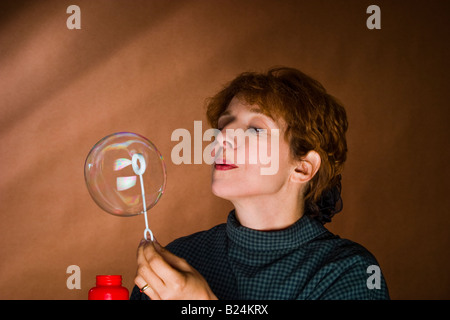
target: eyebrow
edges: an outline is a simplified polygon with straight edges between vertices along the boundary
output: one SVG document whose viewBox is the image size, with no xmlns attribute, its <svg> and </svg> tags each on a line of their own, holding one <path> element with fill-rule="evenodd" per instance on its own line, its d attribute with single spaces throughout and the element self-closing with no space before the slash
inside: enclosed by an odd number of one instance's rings
<svg viewBox="0 0 450 320">
<path fill-rule="evenodd" d="M 250 112 L 258 114 L 262 114 L 265 115 L 263 111 L 260 108 L 254 107 L 248 110 L 250 111 Z M 223 116 L 232 116 L 231 112 L 228 110 L 225 111 L 221 114 L 220 114 L 219 118 Z"/>
</svg>

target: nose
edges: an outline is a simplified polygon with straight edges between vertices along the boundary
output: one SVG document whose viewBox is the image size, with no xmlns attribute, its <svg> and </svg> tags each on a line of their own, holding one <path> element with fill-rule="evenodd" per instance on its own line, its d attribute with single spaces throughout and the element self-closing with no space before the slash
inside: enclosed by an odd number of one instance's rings
<svg viewBox="0 0 450 320">
<path fill-rule="evenodd" d="M 220 148 L 228 149 L 229 148 L 234 148 L 234 136 L 235 135 L 231 134 L 232 130 L 223 130 L 219 132 L 216 138 L 217 143 Z"/>
<path fill-rule="evenodd" d="M 229 155 L 233 155 L 234 151 L 233 152 L 234 146 L 234 138 L 229 129 L 227 135 L 224 129 L 223 131 L 219 131 L 216 135 L 215 141 L 215 145 L 214 147 L 211 155 L 216 159 L 221 158 L 223 162 L 224 160 L 225 162 L 226 157 L 227 149 L 229 154 Z"/>
</svg>

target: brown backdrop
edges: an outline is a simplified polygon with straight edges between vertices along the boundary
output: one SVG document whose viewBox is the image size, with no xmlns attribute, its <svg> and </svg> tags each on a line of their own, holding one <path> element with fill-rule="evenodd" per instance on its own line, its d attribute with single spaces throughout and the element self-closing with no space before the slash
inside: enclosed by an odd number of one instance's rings
<svg viewBox="0 0 450 320">
<path fill-rule="evenodd" d="M 250 70 L 261 71 L 275 65 L 286 65 L 298 68 L 318 79 L 346 105 L 350 123 L 348 136 L 349 156 L 344 175 L 344 209 L 329 226 L 333 232 L 363 244 L 377 257 L 387 280 L 392 299 L 450 299 L 449 216 L 449 139 L 448 118 L 449 48 L 448 1 L 273 1 L 250 0 L 178 1 L 77 1 L 2 1 L 0 12 L 0 132 L 1 163 L 0 178 L 0 299 L 86 299 L 89 288 L 95 284 L 95 274 L 123 274 L 126 287 L 131 289 L 135 272 L 135 252 L 144 228 L 144 217 L 120 218 L 105 214 L 90 198 L 84 182 L 83 165 L 90 148 L 103 136 L 118 131 L 138 132 L 152 140 L 165 157 L 168 173 L 167 189 L 160 202 L 149 213 L 150 226 L 160 242 L 166 244 L 177 237 L 208 228 L 224 221 L 231 205 L 211 194 L 209 186 L 209 169 L 207 165 L 173 165 L 170 155 L 175 143 L 169 138 L 176 128 L 186 128 L 193 134 L 194 120 L 202 120 L 205 128 L 204 100 L 240 72 Z M 75 3 L 81 7 L 81 30 L 68 30 L 66 7 Z M 366 8 L 375 3 L 381 7 L 381 30 L 368 30 Z M 66 288 L 67 268 L 70 264 L 81 267 L 81 290 Z"/>
</svg>

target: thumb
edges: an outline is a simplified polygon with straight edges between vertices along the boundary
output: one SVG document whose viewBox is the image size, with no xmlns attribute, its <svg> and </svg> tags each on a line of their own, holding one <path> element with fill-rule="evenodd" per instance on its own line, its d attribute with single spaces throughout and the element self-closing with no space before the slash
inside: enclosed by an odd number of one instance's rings
<svg viewBox="0 0 450 320">
<path fill-rule="evenodd" d="M 181 271 L 190 271 L 192 268 L 187 262 L 185 259 L 181 258 L 170 252 L 170 251 L 163 247 L 154 239 L 154 246 L 157 251 L 164 259 L 169 264 L 176 269 L 177 269 Z"/>
</svg>

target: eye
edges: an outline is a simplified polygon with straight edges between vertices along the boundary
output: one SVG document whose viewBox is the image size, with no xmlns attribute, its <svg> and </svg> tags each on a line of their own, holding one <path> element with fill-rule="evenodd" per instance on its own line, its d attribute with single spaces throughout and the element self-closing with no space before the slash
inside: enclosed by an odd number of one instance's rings
<svg viewBox="0 0 450 320">
<path fill-rule="evenodd" d="M 225 129 L 225 127 L 231 123 L 235 120 L 235 117 L 231 115 L 223 115 L 218 119 L 217 124 L 217 129 L 221 131 Z"/>
<path fill-rule="evenodd" d="M 256 134 L 264 133 L 265 131 L 266 130 L 261 128 L 255 127 L 251 127 L 247 128 L 253 131 L 255 131 Z"/>
</svg>

